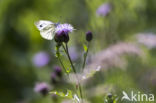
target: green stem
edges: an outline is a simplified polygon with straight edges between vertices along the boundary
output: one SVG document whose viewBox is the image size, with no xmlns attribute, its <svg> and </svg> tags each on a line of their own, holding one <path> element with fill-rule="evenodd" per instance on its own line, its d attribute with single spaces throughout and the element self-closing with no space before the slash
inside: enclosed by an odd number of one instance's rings
<svg viewBox="0 0 156 103">
<path fill-rule="evenodd" d="M 68 74 L 62 61 L 60 57 L 58 57 L 58 59 L 60 63 L 67 75 L 68 75 Z"/>
<path fill-rule="evenodd" d="M 76 74 L 76 70 L 71 59 L 70 55 L 69 54 L 68 47 L 67 43 L 65 43 L 66 47 L 64 47 L 66 51 L 66 53 L 70 62 L 70 63 L 75 74 Z"/>
<path fill-rule="evenodd" d="M 62 43 L 62 46 L 66 54 L 67 54 L 67 51 L 64 45 Z"/>
<path fill-rule="evenodd" d="M 82 88 L 79 82 L 78 83 L 79 89 L 81 100 L 82 98 L 82 103 L 83 103 L 83 97 L 82 92 Z"/>
<path fill-rule="evenodd" d="M 66 72 L 68 76 L 68 74 L 62 61 L 60 57 L 59 45 L 58 47 L 57 45 L 56 49 L 57 53 L 56 51 L 57 57 L 58 59 L 65 72 L 65 74 Z"/>
<path fill-rule="evenodd" d="M 80 94 L 81 100 L 82 98 L 82 103 L 83 103 L 83 99 L 82 90 L 79 80 L 78 76 L 77 76 L 75 67 L 74 67 L 73 63 L 69 54 L 68 46 L 66 42 L 65 44 L 65 48 L 63 44 L 63 47 L 67 55 L 73 70 L 75 74 L 78 81 L 78 86 Z"/>
<path fill-rule="evenodd" d="M 86 63 L 86 59 L 88 54 L 89 46 L 89 42 L 87 45 L 87 50 L 84 55 L 84 59 L 82 67 L 83 70 L 84 68 Z"/>
</svg>

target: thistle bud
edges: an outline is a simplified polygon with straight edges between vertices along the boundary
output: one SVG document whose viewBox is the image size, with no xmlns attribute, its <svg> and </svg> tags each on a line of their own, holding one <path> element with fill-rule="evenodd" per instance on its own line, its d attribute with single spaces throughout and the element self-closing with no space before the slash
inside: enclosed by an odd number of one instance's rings
<svg viewBox="0 0 156 103">
<path fill-rule="evenodd" d="M 59 66 L 55 66 L 57 67 L 54 67 L 54 71 L 55 73 L 58 77 L 62 77 L 62 71 L 60 67 Z"/>
<path fill-rule="evenodd" d="M 112 98 L 112 94 L 110 92 L 107 96 L 108 98 Z"/>
<path fill-rule="evenodd" d="M 94 37 L 92 36 L 92 32 L 90 31 L 89 30 L 86 34 L 86 39 L 89 43 L 92 39 Z"/>
<path fill-rule="evenodd" d="M 67 43 L 69 41 L 69 37 L 68 33 L 64 32 L 66 31 L 62 31 L 57 33 L 56 33 L 55 37 L 55 41 L 58 43 L 62 43 L 63 42 Z"/>
<path fill-rule="evenodd" d="M 48 84 L 47 84 L 43 82 L 41 83 L 39 83 L 35 85 L 34 91 L 38 93 L 40 93 L 44 96 L 48 94 L 49 90 L 49 88 Z"/>
<path fill-rule="evenodd" d="M 69 40 L 69 35 L 68 34 L 74 30 L 73 26 L 69 24 L 60 24 L 56 27 L 56 31 L 54 32 L 56 32 L 55 39 L 56 42 L 63 42 L 67 43 Z"/>
</svg>

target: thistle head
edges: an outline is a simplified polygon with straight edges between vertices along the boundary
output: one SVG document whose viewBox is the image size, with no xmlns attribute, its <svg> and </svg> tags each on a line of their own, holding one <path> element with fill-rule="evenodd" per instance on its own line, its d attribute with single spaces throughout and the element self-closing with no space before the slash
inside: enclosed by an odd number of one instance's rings
<svg viewBox="0 0 156 103">
<path fill-rule="evenodd" d="M 74 30 L 73 26 L 69 24 L 61 24 L 56 27 L 56 29 L 55 33 L 56 31 L 55 40 L 58 44 L 59 43 L 63 42 L 68 43 L 69 39 L 69 35 L 68 34 Z"/>
<path fill-rule="evenodd" d="M 92 32 L 90 31 L 89 30 L 86 34 L 86 39 L 89 43 L 92 39 L 94 37 L 92 36 Z"/>
<path fill-rule="evenodd" d="M 41 83 L 37 83 L 35 86 L 34 91 L 38 93 L 40 93 L 45 96 L 46 95 L 47 95 L 49 91 L 49 87 L 48 84 L 47 84 L 43 82 Z"/>
<path fill-rule="evenodd" d="M 54 69 L 55 74 L 59 77 L 62 77 L 62 71 L 60 67 L 59 66 L 55 66 Z"/>
</svg>

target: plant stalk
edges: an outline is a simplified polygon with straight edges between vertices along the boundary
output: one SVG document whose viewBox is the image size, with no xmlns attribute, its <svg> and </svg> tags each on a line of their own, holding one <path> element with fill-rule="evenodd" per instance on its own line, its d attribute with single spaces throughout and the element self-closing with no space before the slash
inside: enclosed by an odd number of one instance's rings
<svg viewBox="0 0 156 103">
<path fill-rule="evenodd" d="M 89 47 L 89 42 L 87 45 L 87 50 L 84 55 L 84 59 L 82 67 L 83 71 L 84 70 L 86 63 L 86 61 L 88 53 Z"/>
<path fill-rule="evenodd" d="M 62 45 L 67 55 L 73 70 L 76 76 L 78 82 L 78 86 L 80 94 L 81 100 L 82 98 L 82 103 L 83 103 L 83 99 L 82 90 L 79 80 L 78 76 L 77 76 L 75 67 L 74 67 L 73 63 L 69 54 L 68 46 L 66 42 L 64 47 L 64 45 Z"/>
</svg>

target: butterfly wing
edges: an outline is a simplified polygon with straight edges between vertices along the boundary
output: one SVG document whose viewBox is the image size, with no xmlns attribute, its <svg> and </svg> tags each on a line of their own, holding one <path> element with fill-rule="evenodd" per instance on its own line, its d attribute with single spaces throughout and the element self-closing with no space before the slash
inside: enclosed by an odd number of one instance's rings
<svg viewBox="0 0 156 103">
<path fill-rule="evenodd" d="M 41 20 L 35 23 L 35 24 L 38 29 L 39 30 L 41 35 L 44 39 L 51 40 L 54 38 L 55 32 L 55 23 L 51 22 L 52 21 Z"/>
</svg>

